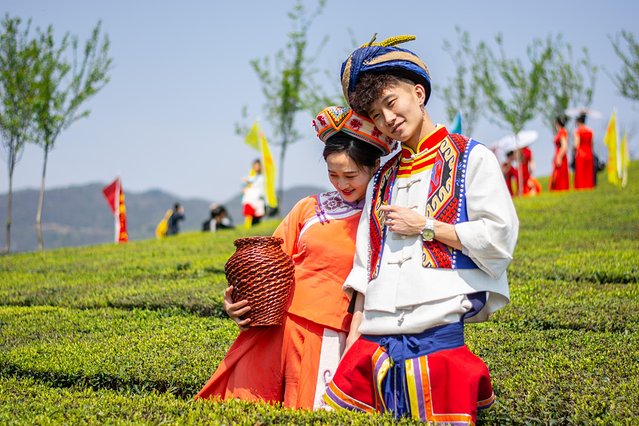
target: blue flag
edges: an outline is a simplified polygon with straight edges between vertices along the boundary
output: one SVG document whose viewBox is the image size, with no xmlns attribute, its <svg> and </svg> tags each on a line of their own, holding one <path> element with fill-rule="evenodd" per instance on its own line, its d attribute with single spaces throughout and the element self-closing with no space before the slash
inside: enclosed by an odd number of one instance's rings
<svg viewBox="0 0 639 426">
<path fill-rule="evenodd" d="M 456 133 L 461 134 L 462 132 L 462 116 L 460 111 L 458 111 L 456 115 L 450 128 L 449 133 Z"/>
</svg>

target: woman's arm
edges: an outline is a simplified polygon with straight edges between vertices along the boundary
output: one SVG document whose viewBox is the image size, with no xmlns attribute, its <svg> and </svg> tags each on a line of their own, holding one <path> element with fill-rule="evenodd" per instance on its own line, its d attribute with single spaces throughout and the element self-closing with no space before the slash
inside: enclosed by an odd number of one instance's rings
<svg viewBox="0 0 639 426">
<path fill-rule="evenodd" d="M 353 296 L 355 298 L 355 302 L 353 314 L 348 336 L 347 337 L 344 352 L 344 355 L 361 335 L 358 330 L 360 325 L 362 321 L 363 311 L 364 305 L 365 295 L 354 290 L 352 298 Z"/>
<path fill-rule="evenodd" d="M 567 137 L 563 135 L 560 138 L 560 148 L 556 159 L 555 162 L 557 166 L 560 166 L 564 159 L 566 155 L 568 144 Z"/>
</svg>

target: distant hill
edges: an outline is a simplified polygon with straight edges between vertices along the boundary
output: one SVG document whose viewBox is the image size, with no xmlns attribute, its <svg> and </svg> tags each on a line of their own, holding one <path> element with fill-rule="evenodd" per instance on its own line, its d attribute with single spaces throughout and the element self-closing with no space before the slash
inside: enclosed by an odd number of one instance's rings
<svg viewBox="0 0 639 426">
<path fill-rule="evenodd" d="M 93 183 L 84 185 L 49 189 L 45 195 L 45 205 L 42 219 L 45 248 L 49 248 L 88 245 L 111 242 L 114 237 L 114 220 L 102 194 L 102 189 L 107 183 Z M 210 201 L 198 198 L 184 199 L 158 189 L 138 193 L 125 190 L 128 232 L 130 240 L 137 240 L 153 238 L 156 225 L 162 218 L 166 210 L 176 202 L 180 202 L 184 206 L 186 219 L 181 224 L 181 229 L 185 231 L 201 229 L 201 224 L 208 216 Z M 13 192 L 13 201 L 11 241 L 11 252 L 37 250 L 37 243 L 35 231 L 35 219 L 38 191 L 29 189 Z M 280 216 L 286 214 L 299 199 L 310 194 L 321 192 L 321 188 L 309 186 L 299 186 L 284 191 L 284 201 Z M 236 224 L 243 223 L 240 193 L 224 203 Z M 6 229 L 7 193 L 0 195 L 0 246 L 4 245 Z"/>
</svg>

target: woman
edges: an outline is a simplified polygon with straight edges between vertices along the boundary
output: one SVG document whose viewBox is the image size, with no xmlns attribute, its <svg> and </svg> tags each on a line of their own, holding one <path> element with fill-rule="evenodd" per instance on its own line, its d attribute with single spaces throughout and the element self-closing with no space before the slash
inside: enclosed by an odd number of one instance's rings
<svg viewBox="0 0 639 426">
<path fill-rule="evenodd" d="M 586 114 L 582 113 L 576 119 L 577 127 L 574 133 L 575 159 L 574 189 L 592 189 L 595 185 L 595 181 L 594 177 L 595 171 L 593 149 L 592 143 L 593 133 L 591 129 L 585 125 L 586 119 Z"/>
<path fill-rule="evenodd" d="M 260 160 L 257 159 L 253 162 L 249 176 L 242 179 L 245 185 L 242 196 L 243 214 L 245 218 L 245 228 L 248 229 L 260 222 L 265 213 L 264 188 L 264 177 L 262 173 L 262 165 Z"/>
<path fill-rule="evenodd" d="M 326 162 L 330 181 L 336 190 L 301 199 L 273 233 L 283 239 L 283 250 L 293 258 L 295 265 L 295 282 L 283 326 L 250 328 L 250 308 L 247 301 L 231 302 L 232 286 L 225 292 L 225 309 L 242 331 L 211 378 L 195 398 L 234 398 L 279 402 L 290 408 L 318 408 L 323 405 L 321 397 L 336 368 L 344 347 L 345 338 L 350 326 L 351 315 L 347 311 L 350 297 L 342 291 L 342 285 L 351 268 L 355 249 L 355 237 L 368 183 L 378 166 L 380 155 L 390 153 L 393 141 L 381 135 L 369 119 L 362 117 L 343 107 L 330 107 L 323 110 L 316 118 L 313 123 L 320 139 L 325 142 L 323 155 Z"/>
<path fill-rule="evenodd" d="M 557 131 L 554 139 L 555 149 L 555 154 L 553 158 L 553 169 L 549 185 L 551 191 L 569 190 L 569 178 L 567 154 L 568 144 L 567 130 L 565 128 L 567 118 L 564 114 L 556 117 L 555 124 Z"/>
</svg>

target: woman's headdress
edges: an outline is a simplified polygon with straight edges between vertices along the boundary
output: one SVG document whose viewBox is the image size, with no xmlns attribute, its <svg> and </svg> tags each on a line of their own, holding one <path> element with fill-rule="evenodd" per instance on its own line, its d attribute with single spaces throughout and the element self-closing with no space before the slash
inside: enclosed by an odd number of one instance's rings
<svg viewBox="0 0 639 426">
<path fill-rule="evenodd" d="M 322 110 L 313 121 L 313 125 L 319 139 L 326 143 L 329 138 L 341 132 L 356 139 L 370 144 L 376 147 L 382 151 L 383 155 L 389 154 L 394 148 L 396 142 L 382 133 L 369 118 L 360 115 L 356 113 L 349 107 L 335 106 L 330 106 Z"/>
</svg>

